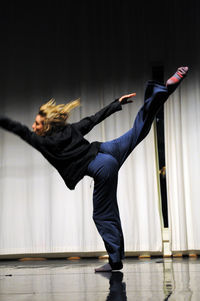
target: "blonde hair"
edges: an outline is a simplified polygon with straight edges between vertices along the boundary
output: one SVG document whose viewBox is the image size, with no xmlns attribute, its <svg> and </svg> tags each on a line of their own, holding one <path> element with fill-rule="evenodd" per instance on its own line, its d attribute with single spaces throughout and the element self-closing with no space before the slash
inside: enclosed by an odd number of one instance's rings
<svg viewBox="0 0 200 301">
<path fill-rule="evenodd" d="M 38 114 L 43 117 L 44 117 L 43 125 L 44 125 L 42 133 L 42 135 L 44 135 L 52 129 L 53 127 L 64 126 L 66 125 L 66 122 L 70 114 L 71 110 L 72 110 L 76 107 L 80 106 L 80 99 L 77 99 L 66 104 L 62 104 L 56 105 L 56 101 L 52 97 L 48 102 L 44 104 L 39 108 L 39 112 Z"/>
</svg>

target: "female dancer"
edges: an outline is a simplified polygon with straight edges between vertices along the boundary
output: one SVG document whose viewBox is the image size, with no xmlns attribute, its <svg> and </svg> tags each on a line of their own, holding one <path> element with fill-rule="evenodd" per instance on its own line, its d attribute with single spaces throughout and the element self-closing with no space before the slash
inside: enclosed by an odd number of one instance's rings
<svg viewBox="0 0 200 301">
<path fill-rule="evenodd" d="M 93 116 L 87 117 L 76 123 L 71 124 L 66 122 L 72 109 L 80 104 L 79 99 L 65 105 L 57 105 L 53 99 L 41 106 L 32 127 L 33 131 L 20 123 L 0 115 L 0 126 L 7 130 L 16 134 L 39 151 L 58 171 L 69 189 L 74 189 L 77 184 L 86 174 L 94 179 L 93 207 L 93 218 L 96 226 L 103 240 L 109 256 L 109 263 L 99 268 L 95 269 L 96 272 L 109 272 L 113 270 L 119 270 L 123 268 L 122 260 L 124 257 L 124 241 L 116 195 L 117 191 L 118 171 L 128 156 L 133 150 L 146 136 L 150 130 L 153 121 L 160 108 L 186 75 L 188 71 L 188 67 L 180 67 L 172 77 L 164 85 L 154 81 L 148 81 L 145 92 L 144 99 L 144 104 L 139 111 L 137 115 L 132 128 L 126 133 L 118 138 L 108 142 L 88 142 L 84 137 L 93 127 L 115 112 L 121 110 L 122 106 L 131 102 L 130 98 L 136 95 L 135 93 L 125 95 L 108 105 Z"/>
</svg>

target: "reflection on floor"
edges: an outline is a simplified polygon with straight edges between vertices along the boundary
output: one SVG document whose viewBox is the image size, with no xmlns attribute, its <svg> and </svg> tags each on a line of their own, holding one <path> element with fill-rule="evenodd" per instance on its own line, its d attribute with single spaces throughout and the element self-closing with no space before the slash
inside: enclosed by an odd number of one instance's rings
<svg viewBox="0 0 200 301">
<path fill-rule="evenodd" d="M 83 301 L 108 301 L 119 300 L 117 301 L 131 300 L 138 301 L 145 300 L 150 300 L 154 301 L 158 300 L 195 301 L 200 300 L 200 258 L 192 259 L 188 258 L 174 259 L 153 258 L 149 260 L 127 259 L 124 260 L 124 269 L 118 272 L 98 274 L 94 272 L 94 268 L 103 264 L 106 260 L 86 259 L 82 259 L 77 261 L 61 260 L 31 261 L 23 262 L 15 261 L 0 261 L 0 301 L 20 300 L 21 301 L 29 300 L 34 301 L 63 301 Z"/>
</svg>

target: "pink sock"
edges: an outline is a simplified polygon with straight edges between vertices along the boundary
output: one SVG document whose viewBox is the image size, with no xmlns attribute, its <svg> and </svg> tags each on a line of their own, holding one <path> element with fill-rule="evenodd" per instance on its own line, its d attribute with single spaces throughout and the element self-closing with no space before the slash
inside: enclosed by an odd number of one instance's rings
<svg viewBox="0 0 200 301">
<path fill-rule="evenodd" d="M 187 66 L 185 67 L 179 67 L 174 75 L 167 80 L 166 85 L 167 86 L 169 91 L 172 92 L 175 90 L 180 83 L 185 77 L 186 76 L 188 71 L 188 67 Z"/>
</svg>

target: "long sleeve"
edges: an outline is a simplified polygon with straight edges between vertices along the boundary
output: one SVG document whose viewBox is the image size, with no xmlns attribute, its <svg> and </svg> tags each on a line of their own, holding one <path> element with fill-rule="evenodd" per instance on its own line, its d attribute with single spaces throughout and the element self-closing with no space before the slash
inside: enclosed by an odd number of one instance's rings
<svg viewBox="0 0 200 301">
<path fill-rule="evenodd" d="M 33 132 L 26 126 L 21 123 L 0 115 L 0 127 L 1 127 L 17 135 L 36 149 L 55 167 L 63 179 L 69 189 L 74 189 L 77 183 L 86 175 L 88 164 L 94 159 L 98 152 L 101 142 L 96 141 L 91 143 L 83 137 L 86 134 L 97 124 L 115 112 L 121 110 L 121 103 L 117 100 L 104 108 L 92 116 L 84 118 L 79 122 L 71 124 L 67 124 L 66 126 L 57 128 L 48 135 L 40 136 Z"/>
<path fill-rule="evenodd" d="M 93 127 L 108 117 L 112 114 L 118 111 L 122 110 L 122 108 L 121 104 L 117 98 L 116 100 L 111 103 L 99 111 L 95 114 L 88 117 L 83 118 L 83 119 L 76 123 L 71 124 L 75 127 L 75 128 L 79 130 L 83 136 L 87 134 Z"/>
<path fill-rule="evenodd" d="M 36 137 L 36 134 L 30 130 L 27 126 L 24 125 L 19 122 L 15 121 L 1 115 L 0 116 L 0 127 L 1 127 L 17 135 L 31 145 L 35 147 L 37 147 L 37 141 L 39 138 L 40 137 Z"/>
</svg>

